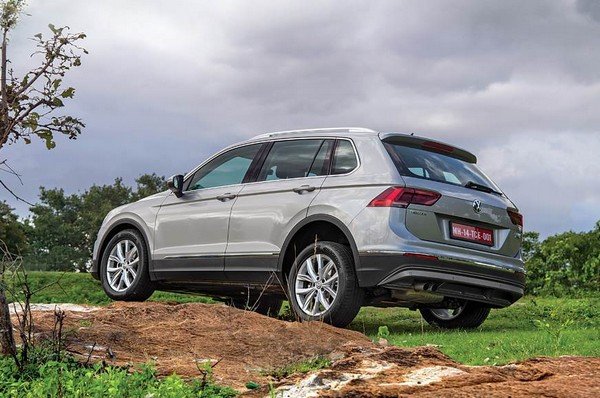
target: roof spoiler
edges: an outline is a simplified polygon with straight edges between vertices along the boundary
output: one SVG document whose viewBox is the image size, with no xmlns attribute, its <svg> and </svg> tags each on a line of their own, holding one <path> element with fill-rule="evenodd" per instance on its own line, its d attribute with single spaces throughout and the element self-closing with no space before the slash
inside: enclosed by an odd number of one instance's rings
<svg viewBox="0 0 600 398">
<path fill-rule="evenodd" d="M 465 161 L 471 163 L 477 163 L 477 157 L 473 154 L 463 149 L 437 141 L 417 136 L 409 135 L 401 133 L 380 133 L 379 136 L 382 141 L 397 144 L 420 148 L 430 151 L 439 153 Z"/>
</svg>

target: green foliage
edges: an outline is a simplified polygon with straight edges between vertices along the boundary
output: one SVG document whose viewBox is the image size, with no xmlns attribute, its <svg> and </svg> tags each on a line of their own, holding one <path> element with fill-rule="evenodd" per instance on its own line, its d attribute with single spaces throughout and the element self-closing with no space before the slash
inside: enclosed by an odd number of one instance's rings
<svg viewBox="0 0 600 398">
<path fill-rule="evenodd" d="M 252 390 L 260 388 L 260 384 L 257 383 L 253 381 L 250 381 L 245 384 L 245 385 L 247 389 Z"/>
<path fill-rule="evenodd" d="M 419 312 L 396 308 L 363 308 L 349 327 L 366 334 L 373 339 L 377 338 L 380 325 L 387 325 L 390 335 L 386 338 L 391 345 L 410 347 L 414 346 L 433 345 L 438 346 L 441 351 L 458 361 L 470 365 L 493 364 L 502 364 L 539 356 L 573 355 L 600 356 L 600 295 L 577 299 L 569 298 L 541 298 L 525 297 L 508 308 L 492 310 L 489 317 L 478 329 L 470 331 L 447 331 L 436 329 L 423 322 Z M 556 327 L 561 328 L 560 338 L 549 331 Z M 538 320 L 550 324 L 547 328 L 538 326 Z"/>
<path fill-rule="evenodd" d="M 38 360 L 24 372 L 18 372 L 12 360 L 8 358 L 0 358 L 0 396 L 10 398 L 32 397 L 70 397 L 85 398 L 90 397 L 141 398 L 145 397 L 162 398 L 183 398 L 192 397 L 231 398 L 237 395 L 236 391 L 228 387 L 224 387 L 214 384 L 213 379 L 187 382 L 178 376 L 174 375 L 159 379 L 151 366 L 147 365 L 142 367 L 139 371 L 130 372 L 127 368 L 109 367 L 104 367 L 100 364 L 85 366 L 78 363 L 71 358 L 64 358 L 59 361 L 38 352 Z"/>
<path fill-rule="evenodd" d="M 379 326 L 377 334 L 377 338 L 380 339 L 386 339 L 388 338 L 390 334 L 388 326 L 382 325 L 384 326 Z"/>
<path fill-rule="evenodd" d="M 322 369 L 327 367 L 331 364 L 331 360 L 322 356 L 318 356 L 304 361 L 289 364 L 284 367 L 262 372 L 263 375 L 270 376 L 278 380 L 289 376 L 293 374 L 302 373 L 307 373 L 311 371 Z"/>
<path fill-rule="evenodd" d="M 0 8 L 0 28 L 7 30 L 9 30 L 15 27 L 18 21 L 18 17 L 19 17 L 25 4 L 25 0 L 8 0 L 1 3 Z"/>
<path fill-rule="evenodd" d="M 18 217 L 13 213 L 13 209 L 5 202 L 1 201 L 0 204 L 0 242 L 4 243 L 8 252 L 16 254 L 24 254 L 27 247 L 26 226 L 19 222 Z"/>
<path fill-rule="evenodd" d="M 86 270 L 92 255 L 93 245 L 102 222 L 107 213 L 114 208 L 165 189 L 165 179 L 155 174 L 147 174 L 139 177 L 136 181 L 137 185 L 135 190 L 123 184 L 123 180 L 118 177 L 112 185 L 94 185 L 82 193 L 78 194 L 66 195 L 62 189 L 50 189 L 40 188 L 40 202 L 30 208 L 32 215 L 29 221 L 30 227 L 29 232 L 30 254 L 26 259 L 26 264 L 45 264 L 47 270 Z"/>
<path fill-rule="evenodd" d="M 71 303 L 91 305 L 105 305 L 113 302 L 106 295 L 102 289 L 99 281 L 92 278 L 90 274 L 86 273 L 60 272 L 28 272 L 28 279 L 31 290 L 35 292 L 31 299 L 35 303 Z M 195 295 L 163 292 L 155 292 L 149 300 L 154 301 L 161 301 L 182 303 L 195 302 L 210 303 L 215 301 L 207 297 Z"/>
<path fill-rule="evenodd" d="M 570 295 L 576 295 L 586 291 L 598 291 L 600 284 L 600 220 L 590 232 L 577 233 L 572 231 L 552 236 L 540 243 L 537 234 L 531 233 L 525 236 L 524 249 L 524 256 L 526 260 L 527 276 L 527 292 L 535 294 Z"/>
<path fill-rule="evenodd" d="M 41 32 L 31 38 L 36 47 L 31 58 L 40 60 L 38 66 L 19 77 L 15 76 L 8 57 L 8 34 L 14 29 L 23 10 L 25 2 L 21 0 L 8 0 L 0 3 L 0 28 L 3 39 L 1 49 L 2 53 L 0 87 L 0 149 L 8 142 L 15 142 L 22 138 L 28 145 L 35 136 L 45 141 L 46 148 L 51 149 L 55 147 L 55 135 L 64 135 L 71 139 L 76 139 L 84 127 L 84 123 L 79 119 L 72 116 L 61 114 L 55 116 L 49 115 L 64 105 L 63 99 L 72 99 L 76 90 L 72 87 L 62 87 L 63 78 L 70 69 L 81 65 L 81 56 L 88 52 L 78 44 L 87 36 L 82 33 L 69 33 L 69 27 L 57 27 L 52 24 L 47 25 L 50 31 L 46 38 Z"/>
</svg>

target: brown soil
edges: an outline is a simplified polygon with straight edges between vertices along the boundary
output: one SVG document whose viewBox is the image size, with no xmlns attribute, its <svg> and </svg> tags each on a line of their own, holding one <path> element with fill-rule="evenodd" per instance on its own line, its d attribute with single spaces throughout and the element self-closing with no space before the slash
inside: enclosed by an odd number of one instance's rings
<svg viewBox="0 0 600 398">
<path fill-rule="evenodd" d="M 296 377 L 279 385 L 279 397 L 301 397 L 313 394 L 320 397 L 453 397 L 600 397 L 600 358 L 580 357 L 538 358 L 503 366 L 466 366 L 455 362 L 433 347 L 420 347 L 407 349 L 396 347 L 355 348 L 347 347 L 344 358 L 334 363 L 328 368 L 307 376 Z M 265 397 L 267 390 L 248 392 L 247 396 Z"/>
<path fill-rule="evenodd" d="M 199 377 L 197 362 L 221 360 L 214 368 L 216 381 L 243 391 L 245 383 L 252 380 L 265 385 L 269 380 L 265 372 L 320 355 L 328 356 L 336 360 L 330 368 L 308 375 L 297 375 L 276 384 L 281 396 L 300 397 L 308 395 L 330 397 L 392 397 L 413 395 L 427 397 L 466 397 L 474 396 L 503 397 L 540 396 L 569 397 L 600 396 L 600 358 L 569 357 L 533 359 L 505 366 L 466 366 L 453 361 L 435 348 L 423 347 L 409 349 L 377 346 L 360 333 L 336 328 L 320 323 L 285 322 L 221 305 L 148 303 L 119 303 L 85 312 L 76 308 L 67 312 L 65 327 L 68 337 L 68 349 L 86 359 L 93 345 L 92 360 L 121 365 L 154 362 L 160 375 L 175 373 L 188 377 Z M 34 311 L 37 332 L 50 333 L 53 323 L 53 311 Z M 268 389 L 246 391 L 247 396 L 269 396 Z"/>
<path fill-rule="evenodd" d="M 336 328 L 319 322 L 303 323 L 281 321 L 223 305 L 209 304 L 128 303 L 120 302 L 88 312 L 76 311 L 67 311 L 64 327 L 67 337 L 67 348 L 87 358 L 92 346 L 96 344 L 92 360 L 104 360 L 108 363 L 119 365 L 146 363 L 153 360 L 160 375 L 175 373 L 187 377 L 200 377 L 196 364 L 220 361 L 214 368 L 214 376 L 218 382 L 242 389 L 247 381 L 265 382 L 267 378 L 261 374 L 289 364 L 320 355 L 334 355 L 346 343 L 364 344 L 369 345 L 370 341 L 363 335 L 357 332 Z M 53 329 L 53 311 L 34 311 L 34 321 L 38 332 L 47 333 Z"/>
</svg>

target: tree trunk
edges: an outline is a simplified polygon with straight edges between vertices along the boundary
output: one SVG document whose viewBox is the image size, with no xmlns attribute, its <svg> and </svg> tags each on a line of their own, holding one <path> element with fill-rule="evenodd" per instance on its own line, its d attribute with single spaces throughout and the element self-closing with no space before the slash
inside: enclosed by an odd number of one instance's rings
<svg viewBox="0 0 600 398">
<path fill-rule="evenodd" d="M 1 353 L 2 355 L 16 357 L 17 352 L 14 338 L 12 322 L 11 323 L 9 307 L 6 297 L 3 281 L 0 280 L 0 337 Z"/>
</svg>

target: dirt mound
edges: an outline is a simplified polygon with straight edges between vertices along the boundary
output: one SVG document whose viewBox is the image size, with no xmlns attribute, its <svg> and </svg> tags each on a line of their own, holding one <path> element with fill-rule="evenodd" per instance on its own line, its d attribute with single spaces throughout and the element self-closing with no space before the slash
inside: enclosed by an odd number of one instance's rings
<svg viewBox="0 0 600 398">
<path fill-rule="evenodd" d="M 199 377 L 197 364 L 207 361 L 221 361 L 213 368 L 216 381 L 240 389 L 250 380 L 266 382 L 264 372 L 320 355 L 334 357 L 344 344 L 352 343 L 369 346 L 370 342 L 365 336 L 357 332 L 336 328 L 319 322 L 307 323 L 287 322 L 222 305 L 192 304 L 147 303 L 115 303 L 107 307 L 83 311 L 66 311 L 65 328 L 69 350 L 86 358 L 94 345 L 92 360 L 105 360 L 109 363 L 120 365 L 154 362 L 159 374 L 170 374 L 174 372 L 182 376 Z M 46 333 L 52 330 L 54 313 L 40 308 L 33 312 L 37 332 Z"/>
<path fill-rule="evenodd" d="M 457 363 L 434 348 L 424 347 L 409 349 L 390 347 L 351 348 L 347 347 L 344 358 L 332 364 L 330 368 L 302 377 L 296 377 L 279 384 L 277 396 L 286 398 L 311 396 L 328 397 L 400 397 L 407 396 L 430 397 L 473 397 L 477 396 L 494 397 L 551 396 L 556 397 L 600 397 L 600 358 L 571 357 L 549 358 L 540 358 L 503 366 L 467 366 Z M 267 390 L 248 392 L 247 396 L 265 397 Z"/>
<path fill-rule="evenodd" d="M 146 303 L 116 303 L 106 307 L 92 307 L 64 306 L 68 315 L 65 321 L 68 349 L 86 359 L 91 351 L 91 360 L 121 365 L 154 362 L 159 373 L 163 375 L 174 373 L 191 377 L 200 377 L 197 363 L 221 361 L 213 368 L 216 381 L 244 391 L 246 382 L 255 381 L 265 386 L 271 381 L 265 373 L 321 354 L 336 360 L 329 368 L 306 375 L 296 375 L 275 384 L 279 397 L 321 396 L 326 397 L 392 397 L 413 395 L 425 397 L 512 396 L 543 396 L 566 397 L 600 396 L 600 358 L 565 357 L 533 359 L 505 366 L 466 366 L 456 362 L 432 347 L 405 348 L 377 346 L 360 333 L 332 327 L 326 324 L 285 322 L 221 305 Z M 54 306 L 35 306 L 34 316 L 37 332 L 48 333 L 52 331 Z M 245 392 L 248 397 L 264 397 L 270 395 L 267 387 Z"/>
</svg>

